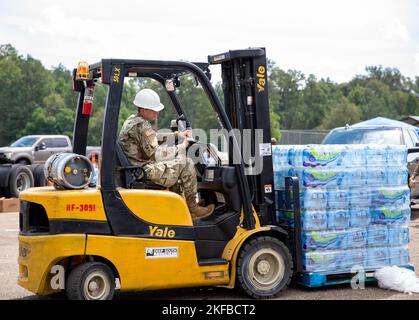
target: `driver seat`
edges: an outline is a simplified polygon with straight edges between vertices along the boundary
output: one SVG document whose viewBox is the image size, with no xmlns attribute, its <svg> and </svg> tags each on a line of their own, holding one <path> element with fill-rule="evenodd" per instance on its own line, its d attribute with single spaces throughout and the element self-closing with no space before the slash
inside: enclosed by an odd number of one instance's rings
<svg viewBox="0 0 419 320">
<path fill-rule="evenodd" d="M 118 163 L 117 170 L 119 172 L 120 184 L 123 188 L 132 189 L 148 189 L 163 190 L 167 189 L 166 187 L 147 180 L 146 173 L 144 169 L 140 166 L 132 166 L 122 148 L 118 142 L 116 142 L 116 158 Z"/>
</svg>

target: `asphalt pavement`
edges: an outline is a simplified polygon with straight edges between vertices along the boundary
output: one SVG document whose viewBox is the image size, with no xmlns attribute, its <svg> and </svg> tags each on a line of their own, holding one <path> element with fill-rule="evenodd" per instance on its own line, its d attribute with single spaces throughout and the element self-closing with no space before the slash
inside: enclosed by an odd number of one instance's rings
<svg viewBox="0 0 419 320">
<path fill-rule="evenodd" d="M 18 213 L 0 213 L 0 299 L 28 299 L 33 300 L 40 299 L 62 299 L 62 296 L 43 297 L 37 296 L 17 285 L 18 269 L 18 243 L 17 238 L 19 230 Z M 393 291 L 379 289 L 376 283 L 366 284 L 366 288 L 362 290 L 353 290 L 349 284 L 312 289 L 300 286 L 292 283 L 290 287 L 278 297 L 275 299 L 284 300 L 340 300 L 344 299 L 351 300 L 362 300 L 375 299 L 392 300 L 415 299 L 419 300 L 419 294 L 406 294 Z M 149 292 L 121 293 L 116 296 L 116 299 L 126 300 L 137 299 L 161 299 L 174 300 L 191 299 L 208 300 L 249 299 L 238 291 L 222 288 L 191 288 L 187 289 L 168 290 Z M 410 248 L 411 262 L 419 271 L 419 211 L 415 210 L 412 214 L 412 221 L 410 225 Z"/>
</svg>

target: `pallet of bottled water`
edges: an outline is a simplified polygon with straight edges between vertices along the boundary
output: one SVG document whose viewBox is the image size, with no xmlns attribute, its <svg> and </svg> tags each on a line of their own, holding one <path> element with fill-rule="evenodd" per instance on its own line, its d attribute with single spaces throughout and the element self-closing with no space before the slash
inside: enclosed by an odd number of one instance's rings
<svg viewBox="0 0 419 320">
<path fill-rule="evenodd" d="M 329 274 L 350 272 L 353 267 L 373 270 L 388 265 L 396 265 L 401 266 L 410 264 L 408 248 L 409 238 L 408 224 L 410 220 L 410 191 L 408 187 L 407 151 L 403 146 L 363 145 L 326 145 L 284 146 L 278 145 L 273 147 L 273 160 L 276 190 L 284 189 L 284 177 L 289 176 L 299 177 L 302 230 L 303 264 L 305 272 L 318 272 Z M 292 226 L 294 222 L 292 214 L 278 211 L 279 220 L 286 219 Z"/>
</svg>

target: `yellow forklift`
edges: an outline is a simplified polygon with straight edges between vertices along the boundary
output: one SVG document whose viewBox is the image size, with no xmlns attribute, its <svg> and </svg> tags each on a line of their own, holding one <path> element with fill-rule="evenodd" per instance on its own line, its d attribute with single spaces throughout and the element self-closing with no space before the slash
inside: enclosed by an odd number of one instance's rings
<svg viewBox="0 0 419 320">
<path fill-rule="evenodd" d="M 20 194 L 19 285 L 36 294 L 46 295 L 65 290 L 69 299 L 112 299 L 116 291 L 137 291 L 206 286 L 221 286 L 240 289 L 253 298 L 271 298 L 284 290 L 290 282 L 293 271 L 300 269 L 302 263 L 297 250 L 292 258 L 290 251 L 290 231 L 276 221 L 268 98 L 266 55 L 264 47 L 226 52 L 208 57 L 208 63 L 192 63 L 181 61 L 164 61 L 105 59 L 93 65 L 81 65 L 73 71 L 73 89 L 79 93 L 73 140 L 73 154 L 85 155 L 91 107 L 95 84 L 99 81 L 108 87 L 102 135 L 101 160 L 98 186 L 79 189 L 46 187 L 28 189 Z M 257 143 L 252 139 L 251 151 L 263 169 L 260 173 L 252 174 L 252 164 L 233 160 L 234 153 L 242 155 L 242 145 L 234 135 L 229 136 L 228 163 L 222 163 L 216 158 L 210 165 L 203 161 L 197 164 L 199 195 L 207 203 L 214 203 L 217 208 L 209 218 L 193 221 L 183 197 L 149 181 L 141 167 L 131 165 L 117 142 L 119 113 L 124 80 L 129 77 L 154 79 L 163 85 L 180 119 L 185 120 L 188 128 L 192 126 L 175 90 L 184 74 L 192 74 L 202 87 L 222 126 L 228 133 L 233 129 L 254 131 L 261 128 L 264 140 Z M 221 64 L 224 104 L 220 102 L 210 81 L 211 74 L 208 67 L 213 64 Z M 72 174 L 80 171 L 64 168 L 64 174 Z M 57 285 L 61 269 L 63 285 Z"/>
</svg>

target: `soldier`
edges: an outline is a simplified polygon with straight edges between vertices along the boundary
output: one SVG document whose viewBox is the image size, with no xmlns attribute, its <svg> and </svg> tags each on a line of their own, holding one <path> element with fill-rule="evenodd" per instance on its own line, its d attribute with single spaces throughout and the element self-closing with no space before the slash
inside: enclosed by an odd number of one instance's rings
<svg viewBox="0 0 419 320">
<path fill-rule="evenodd" d="M 412 175 L 409 179 L 409 187 L 413 189 L 414 188 L 416 187 L 417 182 L 415 180 L 416 178 L 419 174 L 419 164 L 415 169 L 414 173 Z"/>
<path fill-rule="evenodd" d="M 153 129 L 149 121 L 153 121 L 157 119 L 158 113 L 165 107 L 160 102 L 160 98 L 156 92 L 150 89 L 143 89 L 138 92 L 133 102 L 138 108 L 137 114 L 130 116 L 124 123 L 119 136 L 119 142 L 132 165 L 141 165 L 146 173 L 147 179 L 160 185 L 170 188 L 170 190 L 181 194 L 182 188 L 191 215 L 194 220 L 208 217 L 214 211 L 214 205 L 212 204 L 205 207 L 198 205 L 196 201 L 197 187 L 197 181 L 194 164 L 191 159 L 186 157 L 186 149 L 188 145 L 187 138 L 193 134 L 189 131 L 179 132 L 164 135 L 167 141 L 174 141 L 176 137 L 179 140 L 183 139 L 182 143 L 175 146 L 170 146 L 158 143 L 162 136 L 157 134 Z"/>
</svg>

